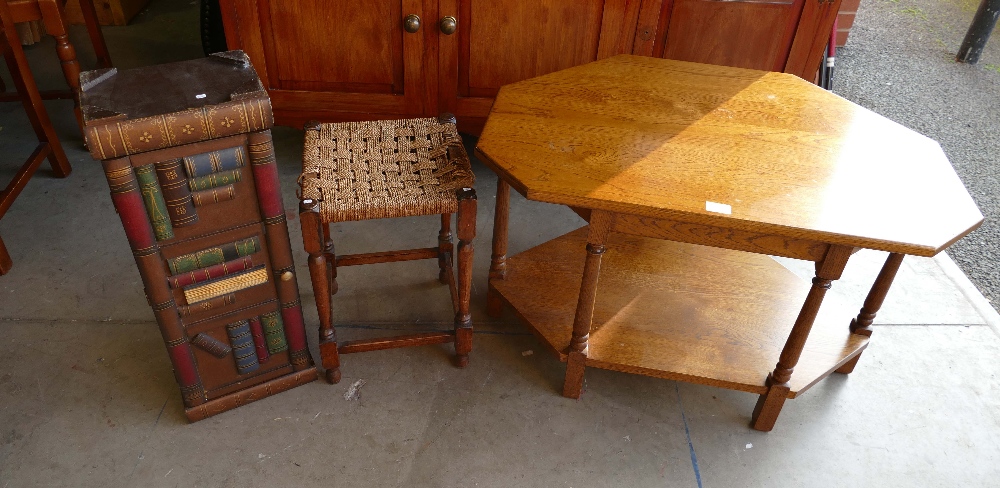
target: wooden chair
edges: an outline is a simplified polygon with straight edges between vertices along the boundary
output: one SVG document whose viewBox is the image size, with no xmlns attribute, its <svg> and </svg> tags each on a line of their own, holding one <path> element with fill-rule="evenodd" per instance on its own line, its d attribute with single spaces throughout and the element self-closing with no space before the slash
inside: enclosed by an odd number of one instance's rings
<svg viewBox="0 0 1000 488">
<path fill-rule="evenodd" d="M 335 384 L 341 379 L 339 354 L 422 345 L 455 342 L 456 366 L 466 367 L 472 344 L 472 326 L 469 308 L 477 200 L 469 160 L 456 129 L 454 116 L 447 114 L 439 118 L 306 125 L 303 172 L 300 178 L 301 195 L 300 218 L 305 249 L 309 254 L 309 267 L 320 319 L 320 350 L 327 380 Z M 337 291 L 337 267 L 414 260 L 438 259 L 439 281 L 449 285 L 455 316 L 454 331 L 424 333 L 338 343 L 333 325 L 331 298 Z M 329 223 L 441 214 L 441 224 L 437 247 L 337 256 L 330 238 Z M 453 268 L 453 250 L 450 215 L 457 212 L 458 256 L 457 284 Z"/>
<path fill-rule="evenodd" d="M 69 90 L 47 91 L 40 93 L 43 99 L 73 99 L 78 124 L 82 130 L 83 125 L 79 102 L 80 86 L 79 82 L 80 68 L 74 46 L 69 41 L 67 26 L 63 16 L 66 0 L 0 0 L 8 4 L 14 23 L 34 21 L 42 21 L 47 33 L 56 39 L 56 50 Z M 94 7 L 93 0 L 81 0 L 80 5 L 88 33 L 98 61 L 99 68 L 111 68 L 112 63 Z M 0 96 L 0 101 L 12 101 L 18 98 L 19 94 L 3 92 Z"/>
<path fill-rule="evenodd" d="M 70 174 L 71 168 L 52 127 L 16 32 L 11 9 L 7 3 L 0 2 L 0 13 L 3 35 L 0 41 L 0 47 L 14 82 L 15 87 L 39 142 L 36 148 L 11 181 L 0 193 L 0 219 L 4 215 L 44 159 L 48 158 L 56 176 L 65 177 Z M 12 266 L 12 261 L 1 238 L 0 240 L 0 275 L 6 274 Z"/>
</svg>

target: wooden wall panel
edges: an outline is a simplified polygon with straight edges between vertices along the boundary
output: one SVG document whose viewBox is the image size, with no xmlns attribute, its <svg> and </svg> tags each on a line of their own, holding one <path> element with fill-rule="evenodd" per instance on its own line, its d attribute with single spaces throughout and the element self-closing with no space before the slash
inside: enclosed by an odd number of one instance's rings
<svg viewBox="0 0 1000 488">
<path fill-rule="evenodd" d="M 708 0 L 674 0 L 667 30 L 662 57 L 672 59 L 720 65 L 777 71 L 783 70 L 803 5 L 803 0 L 746 1 Z"/>
</svg>

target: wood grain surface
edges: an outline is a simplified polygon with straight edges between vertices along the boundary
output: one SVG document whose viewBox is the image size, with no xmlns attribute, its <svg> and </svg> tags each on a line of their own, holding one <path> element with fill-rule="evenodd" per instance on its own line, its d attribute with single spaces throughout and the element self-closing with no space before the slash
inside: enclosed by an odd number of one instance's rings
<svg viewBox="0 0 1000 488">
<path fill-rule="evenodd" d="M 981 224 L 982 216 L 938 144 L 930 139 L 792 75 L 626 55 L 621 55 L 506 86 L 500 91 L 476 149 L 483 160 L 529 199 L 799 239 L 931 257 Z"/>
<path fill-rule="evenodd" d="M 612 233 L 608 242 L 598 286 L 586 362 L 589 366 L 764 394 L 766 378 L 775 365 L 810 286 L 768 256 Z M 587 231 L 584 227 L 508 259 L 506 280 L 491 279 L 490 285 L 540 337 L 545 345 L 565 361 L 571 335 L 586 253 Z M 868 345 L 868 337 L 850 333 L 847 324 L 855 310 L 829 296 L 823 304 L 790 381 L 789 399 L 795 397 L 861 352 Z"/>
</svg>

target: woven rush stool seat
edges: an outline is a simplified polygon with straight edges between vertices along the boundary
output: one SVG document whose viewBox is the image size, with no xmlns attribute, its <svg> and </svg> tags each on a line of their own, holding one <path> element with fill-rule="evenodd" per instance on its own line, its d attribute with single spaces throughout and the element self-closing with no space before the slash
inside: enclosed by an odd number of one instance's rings
<svg viewBox="0 0 1000 488">
<path fill-rule="evenodd" d="M 441 117 L 398 120 L 312 124 L 306 126 L 302 173 L 300 177 L 300 222 L 320 319 L 320 349 L 327 380 L 335 384 L 341 379 L 339 354 L 421 345 L 455 342 L 456 366 L 466 367 L 473 340 L 469 304 L 471 289 L 472 241 L 475 236 L 476 199 L 473 173 L 452 115 L 446 114 Z M 455 315 L 455 331 L 423 333 L 338 343 L 335 332 L 331 298 L 338 290 L 336 267 L 412 260 L 438 259 L 440 282 L 449 286 Z M 436 247 L 337 256 L 330 235 L 329 223 L 430 215 L 441 214 L 441 226 Z M 450 216 L 457 212 L 458 257 L 457 278 L 453 269 L 454 253 Z"/>
</svg>

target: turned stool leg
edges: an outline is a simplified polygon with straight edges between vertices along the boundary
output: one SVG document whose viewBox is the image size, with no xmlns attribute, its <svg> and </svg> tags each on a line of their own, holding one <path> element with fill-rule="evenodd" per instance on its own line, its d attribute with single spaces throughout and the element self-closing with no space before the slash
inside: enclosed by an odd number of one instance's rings
<svg viewBox="0 0 1000 488">
<path fill-rule="evenodd" d="M 585 367 L 588 350 L 589 333 L 591 329 L 602 257 L 605 250 L 605 244 L 613 222 L 613 213 L 594 210 L 590 222 L 586 258 L 578 303 L 575 314 L 571 341 L 567 353 L 567 367 L 563 389 L 563 396 L 576 399 L 581 396 L 583 384 Z"/>
<path fill-rule="evenodd" d="M 793 370 L 799 359 L 826 292 L 832 285 L 832 281 L 839 279 L 852 252 L 852 248 L 843 246 L 831 246 L 823 260 L 817 263 L 815 276 L 812 281 L 812 286 L 809 292 L 780 355 L 776 367 L 766 378 L 765 384 L 768 388 L 767 392 L 760 395 L 752 415 L 751 427 L 757 430 L 764 431 L 771 431 L 790 391 L 789 382 Z"/>
<path fill-rule="evenodd" d="M 438 238 L 439 244 L 438 248 L 439 266 L 440 270 L 439 275 L 439 282 L 443 284 L 449 284 L 452 275 L 453 249 L 451 226 L 451 214 L 441 214 L 441 229 Z"/>
<path fill-rule="evenodd" d="M 341 377 L 338 347 L 335 331 L 333 327 L 333 319 L 331 303 L 331 293 L 332 279 L 323 246 L 324 242 L 322 238 L 325 234 L 321 228 L 318 201 L 307 199 L 300 203 L 300 222 L 302 229 L 304 247 L 309 256 L 308 262 L 311 280 L 315 296 L 320 325 L 319 330 L 319 341 L 322 363 L 326 371 L 326 380 L 333 384 L 338 383 Z"/>
<path fill-rule="evenodd" d="M 851 321 L 850 326 L 851 333 L 870 337 L 872 332 L 870 328 L 877 314 L 881 307 L 902 262 L 904 254 L 890 253 L 870 291 L 857 317 Z M 862 354 L 858 354 L 853 359 L 836 370 L 837 373 L 850 374 L 855 368 Z"/>
<path fill-rule="evenodd" d="M 458 191 L 458 205 L 457 232 L 459 241 L 458 248 L 458 307 L 455 318 L 455 334 L 456 366 L 465 367 L 468 363 L 468 356 L 472 348 L 473 329 L 470 308 L 473 259 L 473 242 L 476 232 L 476 222 L 477 200 L 475 190 L 471 188 L 464 188 Z"/>
<path fill-rule="evenodd" d="M 38 4 L 42 14 L 42 19 L 47 33 L 53 36 L 56 41 L 56 51 L 67 82 L 73 94 L 74 110 L 81 131 L 83 127 L 82 112 L 80 106 L 80 95 L 81 91 L 79 82 L 80 68 L 74 46 L 69 41 L 68 34 L 59 5 L 55 0 L 39 0 Z"/>
<path fill-rule="evenodd" d="M 489 279 L 503 280 L 506 275 L 506 269 L 510 191 L 509 183 L 498 177 L 492 247 L 491 265 L 489 272 Z M 503 302 L 493 287 L 488 285 L 487 298 L 487 314 L 492 317 L 499 317 L 502 312 Z"/>
</svg>

